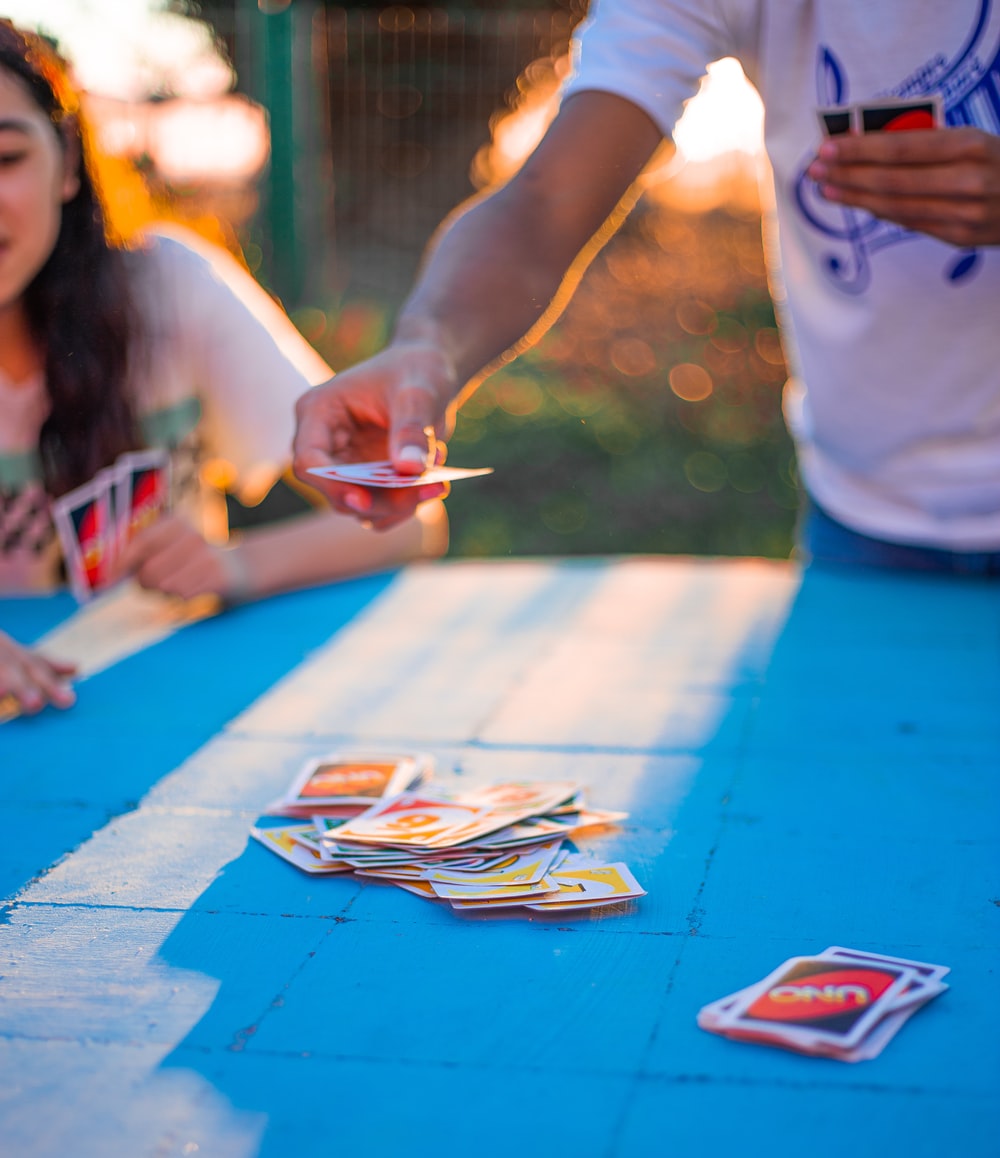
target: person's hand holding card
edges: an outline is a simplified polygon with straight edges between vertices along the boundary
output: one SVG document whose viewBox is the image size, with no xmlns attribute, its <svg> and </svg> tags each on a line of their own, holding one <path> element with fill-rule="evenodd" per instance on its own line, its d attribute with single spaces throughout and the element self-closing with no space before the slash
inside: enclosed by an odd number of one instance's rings
<svg viewBox="0 0 1000 1158">
<path fill-rule="evenodd" d="M 164 514 L 151 524 L 136 531 L 118 561 L 115 580 L 132 574 L 142 587 L 186 599 L 208 594 L 229 600 L 241 598 L 246 594 L 242 577 L 232 558 L 233 552 L 210 544 L 193 528 L 177 515 Z"/>
<path fill-rule="evenodd" d="M 867 211 L 875 216 L 961 247 L 1000 244 L 1000 137 L 976 128 L 919 128 L 895 132 L 892 120 L 878 127 L 873 118 L 885 110 L 871 109 L 868 130 L 833 136 L 823 142 L 808 172 L 826 199 Z"/>
<path fill-rule="evenodd" d="M 48 658 L 19 644 L 0 631 L 0 722 L 22 713 L 34 714 L 48 705 L 64 708 L 71 707 L 77 698 L 68 680 L 76 671 L 75 665 Z"/>
<path fill-rule="evenodd" d="M 383 531 L 411 517 L 419 504 L 447 495 L 447 484 L 437 483 L 411 488 L 377 488 L 316 476 L 310 470 L 352 463 L 389 460 L 399 474 L 417 476 L 429 465 L 443 465 L 446 439 L 452 425 L 448 409 L 459 387 L 443 353 L 430 342 L 397 341 L 367 362 L 304 394 L 297 404 L 297 430 L 294 445 L 294 472 L 304 483 L 321 490 L 333 507 Z"/>
</svg>

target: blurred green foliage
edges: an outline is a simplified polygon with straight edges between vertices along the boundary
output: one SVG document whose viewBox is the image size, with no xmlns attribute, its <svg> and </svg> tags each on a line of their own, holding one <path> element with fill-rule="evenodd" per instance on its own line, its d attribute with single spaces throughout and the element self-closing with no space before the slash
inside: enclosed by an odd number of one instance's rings
<svg viewBox="0 0 1000 1158">
<path fill-rule="evenodd" d="M 763 267 L 759 213 L 717 210 L 699 214 L 642 204 L 595 260 L 563 315 L 536 345 L 486 381 L 461 409 L 448 455 L 452 465 L 496 467 L 494 475 L 457 485 L 448 500 L 454 556 L 587 555 L 617 553 L 788 556 L 798 499 L 793 450 L 781 416 L 780 397 L 786 373 Z M 295 320 L 337 370 L 349 366 L 378 349 L 387 338 L 391 310 L 376 303 L 354 302 L 332 312 L 301 310 Z"/>
</svg>

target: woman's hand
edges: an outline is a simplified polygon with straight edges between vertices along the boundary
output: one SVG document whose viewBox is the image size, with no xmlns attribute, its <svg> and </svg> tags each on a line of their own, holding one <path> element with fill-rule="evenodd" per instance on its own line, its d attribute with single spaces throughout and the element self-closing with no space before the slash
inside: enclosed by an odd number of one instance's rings
<svg viewBox="0 0 1000 1158">
<path fill-rule="evenodd" d="M 28 714 L 35 714 L 50 704 L 63 709 L 75 704 L 76 696 L 68 680 L 76 671 L 75 665 L 48 658 L 17 643 L 0 631 L 0 705 L 6 699 L 12 699 L 21 711 Z"/>
<path fill-rule="evenodd" d="M 115 579 L 132 574 L 141 586 L 185 599 L 211 593 L 227 601 L 234 601 L 247 595 L 246 580 L 240 569 L 237 550 L 212 546 L 192 527 L 176 515 L 166 515 L 137 533 L 127 546 L 118 563 Z"/>
</svg>

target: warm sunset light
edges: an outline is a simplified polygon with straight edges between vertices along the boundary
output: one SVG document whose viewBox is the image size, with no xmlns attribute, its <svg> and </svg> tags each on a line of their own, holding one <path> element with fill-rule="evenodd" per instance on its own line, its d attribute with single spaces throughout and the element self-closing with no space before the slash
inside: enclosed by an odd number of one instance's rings
<svg viewBox="0 0 1000 1158">
<path fill-rule="evenodd" d="M 169 10 L 165 0 L 90 0 L 85 5 L 78 0 L 0 0 L 0 14 L 26 27 L 35 28 L 56 39 L 62 51 L 72 59 L 76 80 L 82 89 L 124 99 L 140 99 L 154 92 L 168 92 L 180 96 L 205 98 L 231 89 L 234 80 L 231 68 L 217 53 L 209 26 Z"/>
<path fill-rule="evenodd" d="M 763 108 L 759 97 L 735 59 L 727 58 L 711 64 L 698 92 L 688 103 L 673 135 L 677 151 L 670 163 L 652 175 L 651 183 L 677 175 L 687 163 L 704 165 L 731 154 L 741 154 L 749 160 L 757 157 L 763 146 Z M 558 87 L 570 67 L 566 57 L 554 61 L 540 60 L 529 66 L 518 82 L 518 91 L 513 108 L 497 115 L 491 125 L 492 142 L 473 163 L 473 178 L 480 186 L 508 180 L 535 148 L 558 110 Z"/>
<path fill-rule="evenodd" d="M 741 152 L 755 156 L 763 146 L 763 106 L 757 93 L 747 80 L 739 63 L 734 58 L 726 58 L 710 65 L 699 92 L 688 104 L 675 130 L 674 139 L 679 154 L 689 162 L 704 162 L 729 152 Z"/>
</svg>

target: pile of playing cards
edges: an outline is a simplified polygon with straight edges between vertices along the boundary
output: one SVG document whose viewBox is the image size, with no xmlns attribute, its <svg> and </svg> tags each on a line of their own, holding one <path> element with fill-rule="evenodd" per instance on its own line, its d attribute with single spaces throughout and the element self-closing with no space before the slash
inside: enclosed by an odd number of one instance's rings
<svg viewBox="0 0 1000 1158">
<path fill-rule="evenodd" d="M 798 957 L 788 960 L 762 981 L 703 1007 L 697 1017 L 700 1028 L 737 1040 L 774 1045 L 805 1053 L 853 1062 L 877 1057 L 909 1017 L 932 998 L 949 988 L 942 980 L 950 970 L 946 967 L 834 946 L 812 957 Z"/>
<path fill-rule="evenodd" d="M 429 755 L 365 755 L 336 753 L 308 762 L 282 798 L 267 808 L 270 815 L 309 816 L 309 823 L 273 828 L 254 827 L 251 834 L 268 849 L 307 872 L 319 874 L 353 873 L 359 877 L 385 881 L 429 899 L 447 901 L 454 909 L 519 908 L 546 912 L 607 906 L 646 894 L 624 863 L 606 863 L 584 856 L 567 843 L 570 836 L 623 819 L 628 814 L 587 808 L 581 787 L 572 781 L 544 782 L 514 781 L 457 792 L 432 791 L 425 783 L 433 767 Z"/>
<path fill-rule="evenodd" d="M 404 489 L 442 483 L 450 483 L 458 480 L 490 474 L 494 468 L 454 468 L 442 466 L 429 467 L 418 475 L 406 475 L 396 472 L 389 460 L 332 465 L 327 467 L 309 468 L 308 473 L 324 479 L 366 487 L 393 489 Z"/>
<path fill-rule="evenodd" d="M 851 133 L 861 134 L 877 132 L 936 128 L 943 124 L 943 100 L 937 93 L 915 98 L 893 98 L 819 109 L 818 114 L 824 134 L 831 137 Z"/>
<path fill-rule="evenodd" d="M 103 469 L 90 482 L 63 495 L 52 503 L 52 514 L 61 545 L 70 588 L 81 603 L 108 585 L 121 552 L 136 532 L 156 519 L 169 506 L 169 460 L 166 450 L 151 449 L 124 454 L 110 467 Z"/>
</svg>

